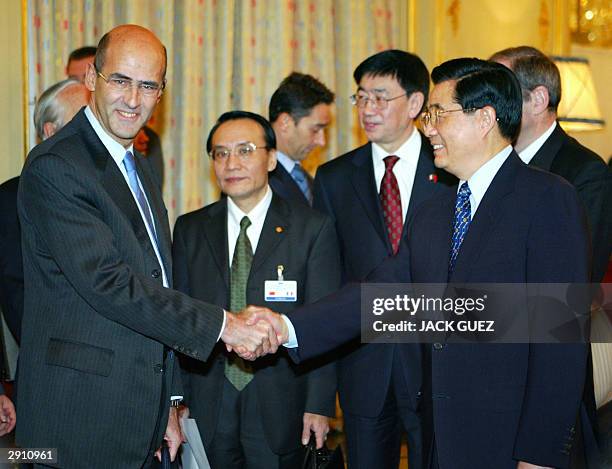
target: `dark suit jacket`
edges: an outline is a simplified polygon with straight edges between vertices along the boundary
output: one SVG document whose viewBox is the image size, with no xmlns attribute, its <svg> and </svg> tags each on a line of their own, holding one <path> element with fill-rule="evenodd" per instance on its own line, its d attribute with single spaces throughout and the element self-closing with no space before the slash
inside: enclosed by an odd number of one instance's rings
<svg viewBox="0 0 612 469">
<path fill-rule="evenodd" d="M 574 436 L 574 426 L 580 404 L 586 361 L 585 345 L 529 344 L 512 345 L 502 344 L 439 344 L 428 353 L 424 397 L 428 416 L 435 419 L 435 437 L 441 469 L 515 469 L 518 460 L 556 467 L 566 467 Z M 526 167 L 514 152 L 499 171 L 481 203 L 464 240 L 451 282 L 499 282 L 508 283 L 553 282 L 587 282 L 589 274 L 589 247 L 585 216 L 573 188 L 555 176 Z M 389 258 L 370 275 L 373 279 L 388 282 L 447 283 L 455 193 L 451 192 L 425 202 L 414 214 L 397 256 Z M 333 295 L 287 314 L 295 328 L 299 347 L 289 352 L 296 361 L 316 356 L 360 333 L 359 286 L 351 283 Z M 430 434 L 424 450 L 426 454 L 433 438 Z"/>
<path fill-rule="evenodd" d="M 279 163 L 273 171 L 269 173 L 269 184 L 273 191 L 284 199 L 286 200 L 295 201 L 304 204 L 309 205 L 308 201 L 295 181 L 283 166 Z"/>
<path fill-rule="evenodd" d="M 587 213 L 590 228 L 593 251 L 592 274 L 592 281 L 596 283 L 601 282 L 607 269 L 612 247 L 612 173 L 603 160 L 596 154 L 565 133 L 558 123 L 556 128 L 531 160 L 529 164 L 559 175 L 571 183 L 575 187 Z"/>
<path fill-rule="evenodd" d="M 0 185 L 0 306 L 9 329 L 18 343 L 20 339 L 21 321 L 23 313 L 23 270 L 21 250 L 21 236 L 17 211 L 17 194 L 19 182 L 19 177 L 15 177 Z"/>
<path fill-rule="evenodd" d="M 163 287 L 160 266 L 135 201 L 123 176 L 81 110 L 58 134 L 38 146 L 30 153 L 20 180 L 18 206 L 22 232 L 25 282 L 25 298 L 19 368 L 17 443 L 23 447 L 58 447 L 59 465 L 72 468 L 141 467 L 161 438 L 166 425 L 170 394 L 180 391 L 174 369 L 174 358 L 166 347 L 171 347 L 198 359 L 205 359 L 216 344 L 223 319 L 222 310 Z M 155 222 L 160 251 L 167 274 L 171 277 L 171 244 L 166 212 L 161 196 L 146 165 L 138 165 L 139 177 L 147 195 Z"/>
<path fill-rule="evenodd" d="M 299 305 L 311 302 L 335 290 L 340 283 L 340 269 L 336 238 L 331 220 L 302 204 L 286 201 L 274 194 L 255 253 L 247 287 L 247 304 L 263 305 L 282 313 L 287 313 Z M 336 370 L 334 362 L 322 367 L 294 365 L 288 358 L 284 349 L 276 355 L 258 359 L 253 364 L 255 375 L 253 383 L 257 386 L 262 421 L 269 446 L 275 453 L 285 453 L 296 449 L 300 446 L 303 412 L 332 416 L 335 412 Z M 229 307 L 230 282 L 227 233 L 227 200 L 223 199 L 204 208 L 180 217 L 176 223 L 173 248 L 175 284 L 178 289 L 196 298 Z M 207 363 L 184 362 L 189 376 L 184 380 L 188 405 L 198 424 L 205 443 L 209 444 L 213 440 L 218 419 L 224 377 L 225 347 L 220 343 Z M 264 302 L 264 281 L 277 279 L 277 265 L 284 265 L 284 279 L 298 281 L 298 302 Z"/>
<path fill-rule="evenodd" d="M 343 266 L 343 282 L 361 281 L 387 257 L 393 254 L 388 237 L 374 175 L 371 142 L 321 166 L 317 172 L 314 185 L 314 208 L 330 215 L 335 222 Z M 391 378 L 393 355 L 397 348 L 391 344 L 369 344 L 361 347 L 357 341 L 342 349 L 344 357 L 339 362 L 338 380 L 340 401 L 343 411 L 362 416 L 375 417 L 381 412 Z M 422 144 L 406 219 L 424 201 L 432 197 L 437 197 L 451 186 L 456 180 L 446 173 L 435 169 L 431 147 L 427 139 L 422 136 Z M 407 381 L 415 382 L 415 390 L 420 386 L 420 366 L 414 359 L 415 350 L 402 346 L 403 353 L 408 353 L 411 357 L 405 357 Z M 429 175 L 437 175 L 437 184 L 432 181 Z"/>
<path fill-rule="evenodd" d="M 515 469 L 518 460 L 559 468 L 567 467 L 584 383 L 587 347 L 583 344 L 462 344 L 444 343 L 431 348 L 431 392 L 426 396 L 432 400 L 435 433 L 440 469 Z M 587 283 L 589 276 L 589 243 L 585 215 L 574 189 L 559 177 L 525 166 L 513 152 L 499 170 L 481 202 L 464 239 L 450 282 L 465 283 L 529 283 L 568 282 Z M 455 196 L 451 194 L 425 203 L 415 214 L 406 239 L 412 281 L 416 283 L 442 283 L 447 281 Z"/>
</svg>

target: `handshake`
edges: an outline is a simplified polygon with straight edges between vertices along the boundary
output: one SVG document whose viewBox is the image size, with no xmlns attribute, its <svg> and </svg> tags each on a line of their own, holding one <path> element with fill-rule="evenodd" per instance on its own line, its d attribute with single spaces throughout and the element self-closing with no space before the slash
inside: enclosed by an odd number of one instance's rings
<svg viewBox="0 0 612 469">
<path fill-rule="evenodd" d="M 228 351 L 233 351 L 245 360 L 254 360 L 266 354 L 275 353 L 280 345 L 287 342 L 289 338 L 289 334 L 287 326 L 281 315 L 265 307 L 253 306 L 248 306 L 238 313 L 227 312 L 225 327 L 221 335 L 221 339 L 226 345 Z"/>
</svg>

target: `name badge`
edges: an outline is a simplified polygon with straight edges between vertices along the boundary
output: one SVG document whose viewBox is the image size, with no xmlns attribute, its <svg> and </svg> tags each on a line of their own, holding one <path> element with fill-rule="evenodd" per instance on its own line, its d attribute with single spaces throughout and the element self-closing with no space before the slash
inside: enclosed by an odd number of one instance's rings
<svg viewBox="0 0 612 469">
<path fill-rule="evenodd" d="M 274 302 L 297 302 L 297 282 L 295 281 L 265 280 L 265 301 Z"/>
</svg>

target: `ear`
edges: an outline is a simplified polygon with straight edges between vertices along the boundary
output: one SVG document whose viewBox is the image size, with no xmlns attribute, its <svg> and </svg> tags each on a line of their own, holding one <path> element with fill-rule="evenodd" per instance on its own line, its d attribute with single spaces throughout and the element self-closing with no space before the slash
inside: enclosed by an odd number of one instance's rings
<svg viewBox="0 0 612 469">
<path fill-rule="evenodd" d="M 87 67 L 87 71 L 86 71 L 84 83 L 88 90 L 91 92 L 95 91 L 95 87 L 97 75 L 94 64 L 93 63 L 89 63 Z"/>
<path fill-rule="evenodd" d="M 277 164 L 277 161 L 276 150 L 269 150 L 268 153 L 268 172 L 272 171 L 276 168 Z"/>
<path fill-rule="evenodd" d="M 485 135 L 489 133 L 497 124 L 497 119 L 496 112 L 494 108 L 490 106 L 486 106 L 475 112 L 479 112 L 479 125 L 481 132 Z"/>
<path fill-rule="evenodd" d="M 277 120 L 278 120 L 280 125 L 280 129 L 284 132 L 288 130 L 292 125 L 295 125 L 294 121 L 292 117 L 289 113 L 285 112 L 283 112 L 278 116 Z"/>
<path fill-rule="evenodd" d="M 544 86 L 540 85 L 535 88 L 531 92 L 532 109 L 534 114 L 540 114 L 547 111 L 549 104 L 549 94 L 548 89 Z"/>
<path fill-rule="evenodd" d="M 56 133 L 58 129 L 57 128 L 56 124 L 52 122 L 45 122 L 43 125 L 43 129 L 44 139 L 46 139 L 50 137 Z"/>
<path fill-rule="evenodd" d="M 418 91 L 411 94 L 408 99 L 408 103 L 409 115 L 411 119 L 416 119 L 420 113 L 422 109 L 425 99 L 424 94 Z"/>
</svg>

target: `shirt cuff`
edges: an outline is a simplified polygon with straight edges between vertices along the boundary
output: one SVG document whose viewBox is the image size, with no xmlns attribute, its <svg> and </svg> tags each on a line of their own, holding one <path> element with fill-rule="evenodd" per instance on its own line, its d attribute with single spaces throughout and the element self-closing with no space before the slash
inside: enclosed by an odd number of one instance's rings
<svg viewBox="0 0 612 469">
<path fill-rule="evenodd" d="M 288 341 L 282 345 L 287 348 L 298 348 L 298 343 L 296 334 L 295 329 L 288 317 L 283 314 L 281 316 L 285 323 L 287 327 L 288 331 Z"/>
<path fill-rule="evenodd" d="M 227 313 L 224 309 L 223 312 L 223 319 L 222 326 L 219 333 L 217 340 L 217 342 L 221 339 L 221 335 L 222 336 L 225 329 L 226 323 Z"/>
</svg>

